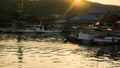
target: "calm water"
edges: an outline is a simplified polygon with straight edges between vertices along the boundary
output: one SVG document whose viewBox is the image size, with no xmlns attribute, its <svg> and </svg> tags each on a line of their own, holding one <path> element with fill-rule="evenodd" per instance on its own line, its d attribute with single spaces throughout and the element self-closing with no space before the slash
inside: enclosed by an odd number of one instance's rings
<svg viewBox="0 0 120 68">
<path fill-rule="evenodd" d="M 0 68 L 120 68 L 120 47 L 119 45 L 111 46 L 98 46 L 92 45 L 78 44 L 74 44 L 67 42 L 66 43 L 63 41 L 67 40 L 63 37 L 63 34 L 26 34 L 22 35 L 4 34 L 5 35 L 0 35 Z"/>
</svg>

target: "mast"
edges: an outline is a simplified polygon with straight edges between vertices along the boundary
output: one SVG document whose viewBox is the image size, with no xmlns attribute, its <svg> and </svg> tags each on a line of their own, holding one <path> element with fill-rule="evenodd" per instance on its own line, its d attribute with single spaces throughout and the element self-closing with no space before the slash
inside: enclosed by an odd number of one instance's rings
<svg viewBox="0 0 120 68">
<path fill-rule="evenodd" d="M 18 8 L 17 12 L 20 14 L 22 14 L 24 11 L 23 7 L 24 9 L 23 4 L 23 0 L 19 0 L 18 3 Z"/>
</svg>

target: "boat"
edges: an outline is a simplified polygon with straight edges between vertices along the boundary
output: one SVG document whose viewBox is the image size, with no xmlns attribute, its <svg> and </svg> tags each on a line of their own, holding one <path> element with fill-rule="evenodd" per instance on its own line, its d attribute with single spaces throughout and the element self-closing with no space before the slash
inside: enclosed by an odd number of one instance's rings
<svg viewBox="0 0 120 68">
<path fill-rule="evenodd" d="M 92 44 L 103 45 L 120 45 L 120 33 L 116 33 L 112 30 L 107 30 L 99 31 L 98 28 L 92 29 L 95 27 L 90 28 L 92 27 L 88 28 L 90 27 L 85 27 L 84 29 L 80 30 L 79 34 L 78 35 L 78 40 L 81 40 L 79 41 L 83 43 L 87 43 L 91 44 L 92 42 Z"/>
<path fill-rule="evenodd" d="M 99 34 L 95 36 L 94 41 L 95 44 L 100 45 L 120 45 L 120 33 L 118 31 L 117 33 L 114 31 L 110 31 L 112 30 L 108 31 L 102 32 L 104 34 Z"/>
<path fill-rule="evenodd" d="M 17 31 L 20 33 L 48 33 L 53 32 L 51 33 L 56 33 L 63 32 L 59 29 L 49 30 L 45 30 L 44 25 L 40 25 L 42 24 L 38 25 L 30 25 L 24 26 L 26 27 L 22 30 Z"/>
<path fill-rule="evenodd" d="M 14 28 L 0 28 L 0 32 L 9 33 L 13 33 L 19 30 L 16 29 Z"/>
<path fill-rule="evenodd" d="M 78 40 L 80 40 L 80 42 L 85 43 L 92 43 L 94 38 L 94 35 L 92 34 L 81 32 L 78 34 Z"/>
<path fill-rule="evenodd" d="M 120 41 L 118 39 L 116 36 L 110 36 L 98 35 L 100 36 L 95 36 L 94 41 L 95 44 L 100 45 L 118 45 Z"/>
<path fill-rule="evenodd" d="M 70 32 L 66 38 L 66 40 L 72 43 L 78 43 L 78 41 L 79 41 L 77 37 L 78 37 L 78 33 L 74 32 Z"/>
<path fill-rule="evenodd" d="M 85 43 L 89 44 L 87 43 L 91 44 L 102 45 L 120 45 L 120 36 L 116 35 L 111 36 L 107 35 L 100 34 L 96 32 L 96 34 L 87 33 L 83 32 L 80 32 L 78 35 L 78 40 L 80 40 L 80 42 Z"/>
<path fill-rule="evenodd" d="M 118 45 L 120 45 L 120 33 L 119 33 L 115 35 L 118 41 Z"/>
<path fill-rule="evenodd" d="M 78 40 L 83 43 L 88 43 L 86 44 L 90 43 L 89 44 L 93 43 L 93 38 L 94 40 L 95 33 L 94 29 L 88 28 L 87 28 L 80 30 L 80 32 L 78 34 Z"/>
</svg>

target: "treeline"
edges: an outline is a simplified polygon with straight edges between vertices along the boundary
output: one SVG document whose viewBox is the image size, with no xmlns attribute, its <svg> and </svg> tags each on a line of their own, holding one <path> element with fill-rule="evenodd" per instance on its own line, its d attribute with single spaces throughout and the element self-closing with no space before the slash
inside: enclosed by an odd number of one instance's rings
<svg viewBox="0 0 120 68">
<path fill-rule="evenodd" d="M 70 1 L 71 0 L 38 0 L 34 1 L 30 0 L 24 0 L 24 13 L 26 14 L 33 15 L 44 16 L 56 14 L 63 15 L 65 12 L 72 4 Z M 18 0 L 0 0 L 0 15 L 10 15 L 14 13 L 18 10 Z M 92 9 L 106 8 L 109 9 L 113 12 L 118 12 L 120 9 L 120 7 L 119 6 L 107 5 L 100 4 L 86 1 L 85 5 L 80 7 L 79 6 L 80 12 L 81 13 L 85 13 Z M 66 17 L 76 14 L 76 9 L 74 6 L 66 15 Z"/>
</svg>

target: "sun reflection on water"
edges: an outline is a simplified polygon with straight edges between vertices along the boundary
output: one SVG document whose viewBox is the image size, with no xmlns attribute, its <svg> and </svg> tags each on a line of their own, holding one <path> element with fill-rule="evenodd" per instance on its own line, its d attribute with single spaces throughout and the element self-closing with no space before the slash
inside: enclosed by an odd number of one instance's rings
<svg viewBox="0 0 120 68">
<path fill-rule="evenodd" d="M 106 68 L 117 67 L 119 68 L 120 62 L 112 60 L 107 57 L 102 56 L 100 57 L 96 57 L 96 54 L 99 49 L 100 51 L 100 48 L 94 47 L 88 47 L 76 44 L 69 43 L 63 43 L 63 39 L 62 37 L 57 38 L 56 37 L 48 38 L 35 38 L 27 37 L 30 39 L 22 39 L 19 43 L 17 40 L 17 35 L 16 38 L 14 38 L 10 39 L 10 38 L 6 40 L 6 39 L 0 41 L 0 68 L 57 68 L 55 67 L 60 68 Z M 62 40 L 60 39 L 61 38 L 62 38 Z"/>
</svg>

